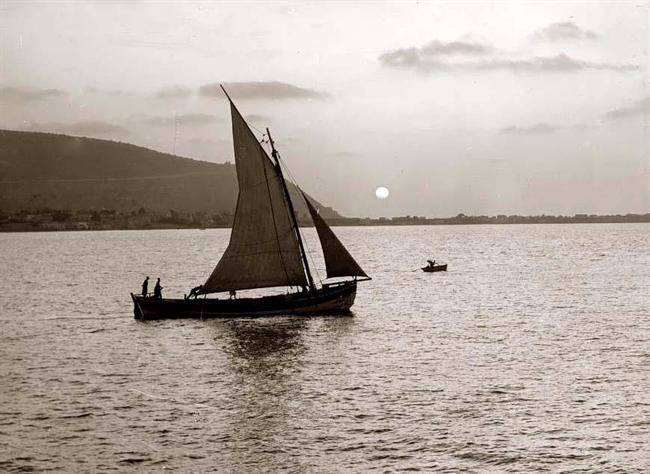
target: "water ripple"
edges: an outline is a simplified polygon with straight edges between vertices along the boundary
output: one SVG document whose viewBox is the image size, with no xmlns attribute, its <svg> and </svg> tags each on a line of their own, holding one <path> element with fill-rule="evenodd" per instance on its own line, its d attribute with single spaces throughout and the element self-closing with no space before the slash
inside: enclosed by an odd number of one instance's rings
<svg viewBox="0 0 650 474">
<path fill-rule="evenodd" d="M 649 472 L 647 448 L 650 437 L 647 364 L 650 353 L 650 225 L 487 226 L 344 228 L 335 230 L 374 280 L 361 285 L 353 317 L 307 319 L 287 317 L 217 321 L 163 321 L 140 323 L 133 321 L 128 296 L 145 274 L 161 275 L 167 294 L 181 294 L 207 276 L 229 240 L 227 230 L 0 234 L 0 260 L 4 269 L 0 284 L 0 365 L 4 379 L 0 387 L 0 469 L 4 472 L 56 471 L 73 472 L 133 471 L 224 472 L 346 471 L 470 472 Z M 430 256 L 450 262 L 447 274 L 413 273 Z M 316 236 L 310 228 L 305 239 L 314 244 Z"/>
</svg>

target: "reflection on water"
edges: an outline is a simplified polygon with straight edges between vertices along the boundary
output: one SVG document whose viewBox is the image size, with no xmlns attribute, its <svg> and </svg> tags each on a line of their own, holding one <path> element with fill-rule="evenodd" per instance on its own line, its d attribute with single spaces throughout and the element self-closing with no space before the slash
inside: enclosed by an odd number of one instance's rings
<svg viewBox="0 0 650 474">
<path fill-rule="evenodd" d="M 135 322 L 128 296 L 145 273 L 162 277 L 167 295 L 181 294 L 208 274 L 228 240 L 228 230 L 0 234 L 0 259 L 4 272 L 0 282 L 0 368 L 4 377 L 0 389 L 0 471 L 135 471 L 224 472 L 347 471 L 504 472 L 647 472 L 647 424 L 639 415 L 647 407 L 648 311 L 650 300 L 650 225 L 521 226 L 342 228 L 336 231 L 373 280 L 360 285 L 353 317 L 275 318 Z M 431 255 L 450 264 L 447 274 L 413 272 Z M 203 256 L 191 262 L 186 255 Z"/>
<path fill-rule="evenodd" d="M 265 445 L 264 449 L 259 451 L 254 465 L 267 469 L 282 469 L 282 463 L 275 454 L 284 452 L 283 434 L 291 429 L 289 419 L 293 416 L 291 403 L 298 398 L 301 390 L 299 380 L 295 375 L 300 369 L 306 349 L 303 339 L 303 333 L 307 326 L 305 319 L 285 318 L 272 318 L 262 320 L 256 319 L 230 320 L 213 326 L 218 335 L 214 338 L 225 342 L 224 350 L 231 371 L 237 375 L 234 384 L 229 385 L 228 391 L 232 404 L 224 423 L 230 428 L 229 437 L 236 447 L 232 461 L 234 465 L 250 465 L 250 451 L 256 444 Z"/>
<path fill-rule="evenodd" d="M 229 345 L 226 351 L 233 356 L 233 363 L 243 362 L 243 371 L 251 369 L 255 371 L 270 372 L 288 362 L 294 364 L 299 353 L 305 350 L 301 333 L 307 326 L 306 318 L 266 318 L 261 320 L 255 319 L 228 320 L 217 327 L 228 341 Z"/>
</svg>

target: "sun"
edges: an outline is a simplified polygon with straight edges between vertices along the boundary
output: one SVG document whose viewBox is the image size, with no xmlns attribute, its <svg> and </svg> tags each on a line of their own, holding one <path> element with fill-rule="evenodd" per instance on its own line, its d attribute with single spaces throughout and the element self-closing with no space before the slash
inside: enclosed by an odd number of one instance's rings
<svg viewBox="0 0 650 474">
<path fill-rule="evenodd" d="M 375 194 L 378 199 L 384 199 L 388 198 L 390 193 L 388 189 L 388 188 L 381 186 L 376 188 Z"/>
</svg>

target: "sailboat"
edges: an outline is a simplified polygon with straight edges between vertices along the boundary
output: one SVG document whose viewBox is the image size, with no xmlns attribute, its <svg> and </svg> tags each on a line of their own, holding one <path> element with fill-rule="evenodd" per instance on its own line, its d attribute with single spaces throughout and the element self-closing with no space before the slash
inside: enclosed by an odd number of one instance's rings
<svg viewBox="0 0 650 474">
<path fill-rule="evenodd" d="M 304 200 L 317 232 L 324 255 L 327 278 L 318 285 L 314 281 L 290 193 L 282 171 L 281 161 L 268 127 L 267 136 L 271 149 L 271 158 L 255 136 L 227 93 L 222 87 L 230 104 L 235 161 L 239 189 L 236 209 L 229 244 L 216 266 L 205 282 L 196 289 L 194 298 L 156 298 L 131 293 L 135 319 L 189 318 L 223 318 L 288 314 L 311 315 L 347 313 L 354 303 L 358 282 L 371 279 L 350 254 L 319 213 L 306 194 L 299 189 L 299 194 Z M 285 287 L 285 293 L 266 296 L 237 298 L 237 290 Z M 227 292 L 231 296 L 219 298 L 218 294 Z"/>
</svg>

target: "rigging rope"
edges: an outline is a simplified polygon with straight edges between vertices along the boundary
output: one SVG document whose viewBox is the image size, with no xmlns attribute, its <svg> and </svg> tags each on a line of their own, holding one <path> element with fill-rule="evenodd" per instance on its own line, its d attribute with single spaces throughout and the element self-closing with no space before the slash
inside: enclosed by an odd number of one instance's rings
<svg viewBox="0 0 650 474">
<path fill-rule="evenodd" d="M 259 133 L 262 134 L 262 141 L 264 140 L 264 136 L 266 136 L 266 134 L 261 131 L 251 124 L 250 124 L 247 122 L 246 122 L 249 127 L 254 129 L 255 130 Z"/>
</svg>

